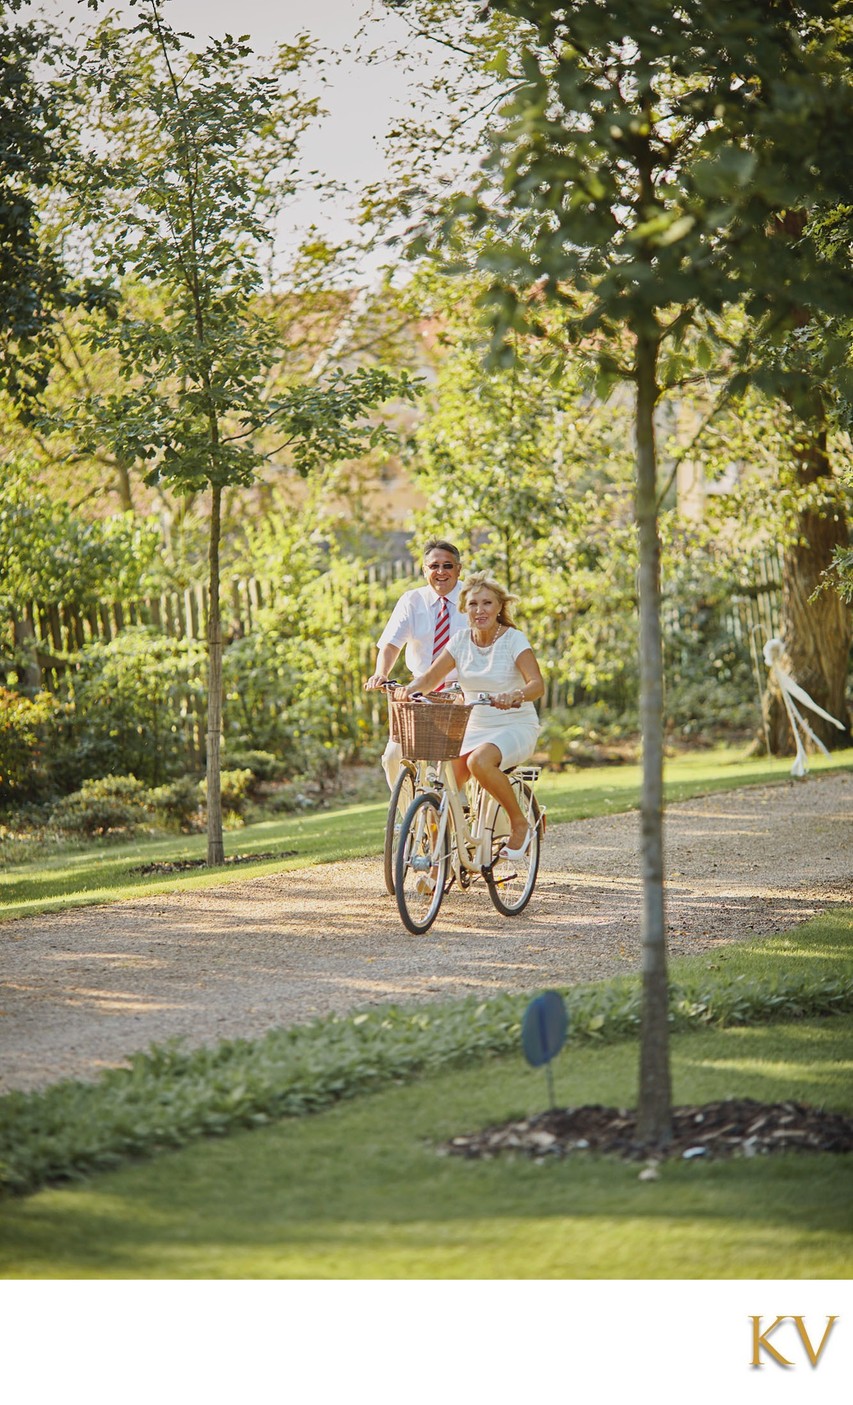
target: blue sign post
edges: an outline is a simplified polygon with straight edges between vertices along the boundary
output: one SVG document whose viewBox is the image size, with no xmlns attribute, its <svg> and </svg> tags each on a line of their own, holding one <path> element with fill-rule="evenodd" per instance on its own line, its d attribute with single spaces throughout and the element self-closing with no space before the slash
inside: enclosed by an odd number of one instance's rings
<svg viewBox="0 0 853 1405">
<path fill-rule="evenodd" d="M 554 1110 L 554 1100 L 551 1061 L 562 1048 L 566 1039 L 568 1028 L 568 1015 L 563 997 L 557 991 L 549 990 L 534 998 L 528 1006 L 522 1021 L 521 1037 L 523 1051 L 528 1062 L 534 1067 L 545 1065 L 551 1109 Z"/>
</svg>

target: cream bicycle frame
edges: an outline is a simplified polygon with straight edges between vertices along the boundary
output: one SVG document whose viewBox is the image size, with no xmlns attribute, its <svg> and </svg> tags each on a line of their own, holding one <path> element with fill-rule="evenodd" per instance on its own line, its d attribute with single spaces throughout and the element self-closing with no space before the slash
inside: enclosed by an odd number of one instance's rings
<svg viewBox="0 0 853 1405">
<path fill-rule="evenodd" d="M 428 763 L 418 762 L 415 795 L 439 791 L 439 824 L 430 846 L 433 858 L 441 855 L 451 821 L 457 843 L 447 850 L 453 873 L 459 887 L 466 887 L 471 879 L 491 867 L 495 856 L 491 849 L 486 853 L 486 845 L 497 839 L 503 839 L 505 834 L 495 834 L 495 821 L 502 806 L 471 777 L 470 813 L 466 815 L 462 798 L 465 787 L 459 787 L 450 759 L 436 764 L 436 776 L 430 780 Z M 515 766 L 506 772 L 532 784 L 538 779 L 539 766 Z"/>
<path fill-rule="evenodd" d="M 466 815 L 462 800 L 463 791 L 456 779 L 451 761 L 439 762 L 437 782 L 441 790 L 439 827 L 433 844 L 433 851 L 440 855 L 451 823 L 456 842 L 449 852 L 452 869 L 457 882 L 463 887 L 468 879 L 492 864 L 492 852 L 485 853 L 487 838 L 490 846 L 495 820 L 500 809 L 499 802 L 474 781 L 471 793 L 470 813 Z"/>
</svg>

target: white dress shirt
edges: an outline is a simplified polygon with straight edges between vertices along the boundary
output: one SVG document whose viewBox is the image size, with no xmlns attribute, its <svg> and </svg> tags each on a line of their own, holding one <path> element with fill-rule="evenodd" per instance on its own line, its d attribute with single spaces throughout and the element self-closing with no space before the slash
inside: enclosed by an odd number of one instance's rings
<svg viewBox="0 0 853 1405">
<path fill-rule="evenodd" d="M 448 602 L 451 634 L 464 622 L 457 605 L 460 587 L 459 582 L 446 597 L 441 598 L 430 584 L 404 592 L 397 602 L 377 644 L 377 649 L 389 644 L 405 648 L 404 661 L 414 677 L 418 677 L 425 672 L 432 662 L 432 651 L 440 599 L 446 598 Z M 448 675 L 446 681 L 456 680 L 455 668 Z"/>
</svg>

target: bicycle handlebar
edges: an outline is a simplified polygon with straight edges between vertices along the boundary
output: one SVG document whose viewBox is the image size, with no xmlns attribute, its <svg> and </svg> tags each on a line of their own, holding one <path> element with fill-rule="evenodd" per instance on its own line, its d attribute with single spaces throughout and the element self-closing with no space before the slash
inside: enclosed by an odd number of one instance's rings
<svg viewBox="0 0 853 1405">
<path fill-rule="evenodd" d="M 484 705 L 495 706 L 492 695 L 485 692 L 480 692 L 470 705 Z M 422 692 L 418 691 L 409 695 L 408 701 L 422 702 L 431 705 L 437 705 L 435 701 Z M 383 683 L 378 685 L 379 689 L 390 692 L 402 686 L 396 679 L 388 679 Z M 462 693 L 462 689 L 457 685 L 452 684 L 447 686 L 446 691 Z"/>
<path fill-rule="evenodd" d="M 387 679 L 384 683 L 377 685 L 379 690 L 384 690 L 390 692 L 405 685 L 394 679 Z M 432 705 L 435 700 L 423 693 L 418 691 L 409 695 L 408 701 L 422 701 Z M 458 685 L 450 684 L 445 689 L 446 694 L 462 693 L 462 689 Z M 477 701 L 491 701 L 486 695 L 482 695 Z"/>
<path fill-rule="evenodd" d="M 432 705 L 436 705 L 435 700 L 420 692 L 416 692 L 409 695 L 409 701 L 424 702 Z M 493 700 L 490 694 L 485 693 L 481 693 L 474 699 L 470 705 L 493 705 Z M 458 691 L 463 692 L 460 688 Z"/>
</svg>

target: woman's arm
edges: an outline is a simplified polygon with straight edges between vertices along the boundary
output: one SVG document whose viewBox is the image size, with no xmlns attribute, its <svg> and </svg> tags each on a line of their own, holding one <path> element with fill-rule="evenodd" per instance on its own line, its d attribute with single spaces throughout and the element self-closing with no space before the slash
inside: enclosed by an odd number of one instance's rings
<svg viewBox="0 0 853 1405">
<path fill-rule="evenodd" d="M 539 666 L 532 649 L 528 648 L 518 655 L 515 662 L 524 680 L 524 686 L 511 691 L 495 695 L 492 700 L 494 705 L 504 710 L 520 706 L 525 702 L 534 701 L 544 695 L 544 683 Z"/>
<path fill-rule="evenodd" d="M 455 661 L 445 647 L 432 663 L 430 668 L 404 688 L 395 690 L 394 695 L 395 700 L 400 701 L 407 700 L 413 692 L 427 693 L 433 690 L 447 675 L 455 666 Z"/>
</svg>

